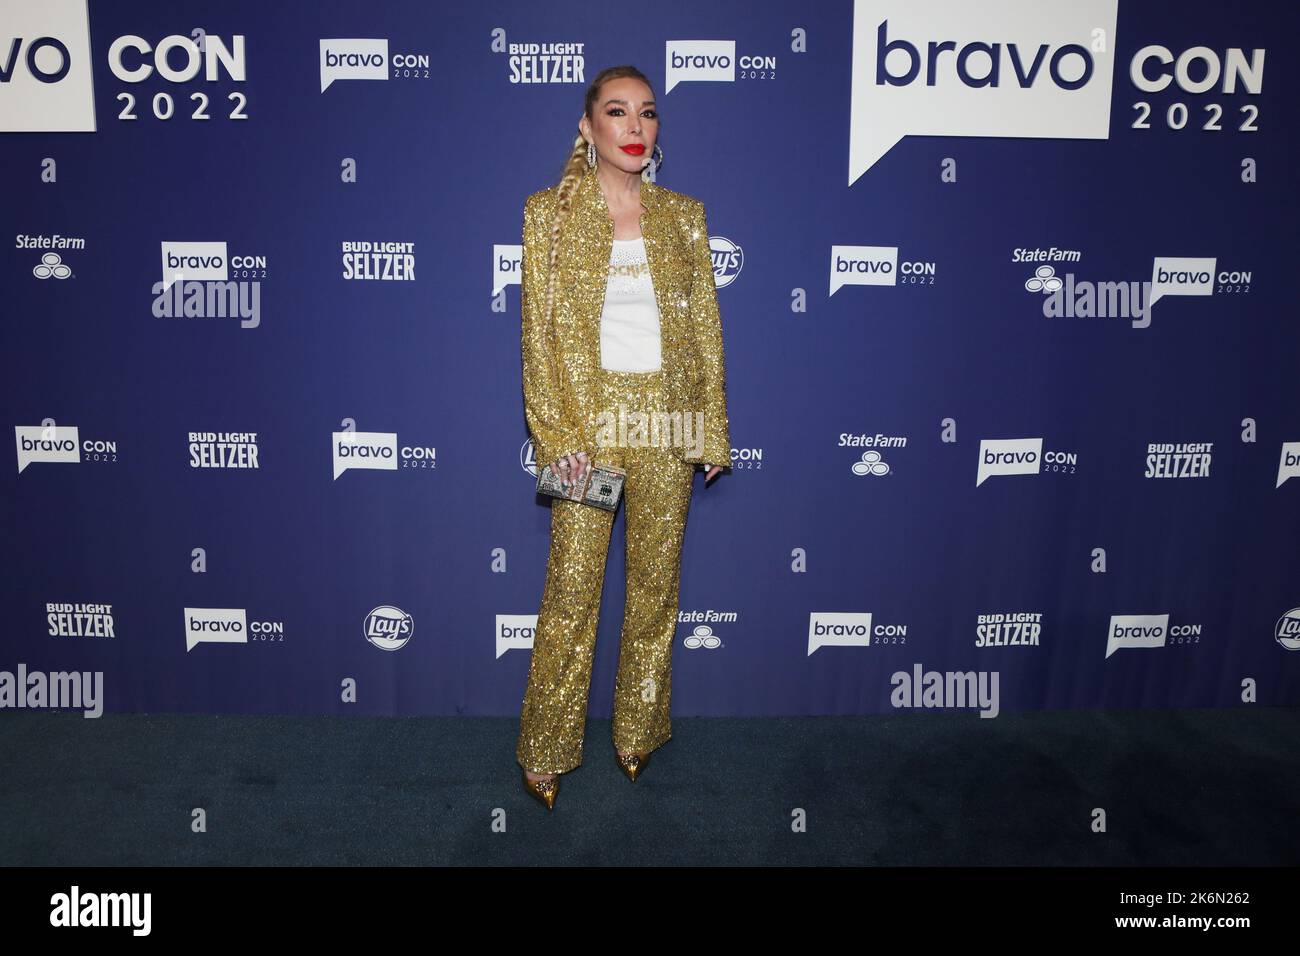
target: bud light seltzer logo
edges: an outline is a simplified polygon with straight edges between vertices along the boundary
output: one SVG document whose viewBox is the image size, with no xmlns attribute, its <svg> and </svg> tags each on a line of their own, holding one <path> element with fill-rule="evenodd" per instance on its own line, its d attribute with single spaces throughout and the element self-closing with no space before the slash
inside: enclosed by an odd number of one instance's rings
<svg viewBox="0 0 1300 956">
<path fill-rule="evenodd" d="M 413 635 L 413 617 L 398 607 L 384 605 L 376 607 L 367 615 L 363 624 L 363 633 L 367 641 L 376 647 L 388 651 L 395 651 L 403 648 Z"/>
<path fill-rule="evenodd" d="M 38 2 L 5 2 L 0 13 L 0 132 L 95 132 L 97 128 L 94 104 L 87 0 L 42 0 Z"/>
<path fill-rule="evenodd" d="M 188 432 L 189 467 L 199 469 L 260 469 L 259 447 L 256 433 Z"/>
<path fill-rule="evenodd" d="M 560 83 L 580 84 L 588 82 L 583 42 L 538 42 L 509 40 L 504 29 L 496 28 L 492 35 L 491 52 L 505 54 L 508 72 L 508 81 L 512 84 L 553 84 Z"/>
<path fill-rule="evenodd" d="M 348 280 L 415 281 L 415 270 L 414 243 L 409 241 L 381 241 L 361 240 L 357 241 L 343 241 L 341 245 L 342 261 L 342 277 Z"/>
<path fill-rule="evenodd" d="M 1073 0 L 1047 3 L 1042 0 L 1001 0 L 993 4 L 954 0 L 854 0 L 848 183 L 852 184 L 906 135 L 1108 139 L 1118 0 Z"/>
<path fill-rule="evenodd" d="M 115 638 L 116 634 L 111 604 L 80 603 L 61 603 L 53 602 L 46 604 L 48 635 L 54 637 L 100 637 Z"/>
<path fill-rule="evenodd" d="M 1278 621 L 1275 628 L 1275 638 L 1280 645 L 1288 650 L 1300 650 L 1300 608 L 1293 608 L 1285 613 Z"/>
<path fill-rule="evenodd" d="M 1212 442 L 1194 443 L 1148 443 L 1143 475 L 1147 478 L 1209 478 L 1212 459 Z"/>
</svg>

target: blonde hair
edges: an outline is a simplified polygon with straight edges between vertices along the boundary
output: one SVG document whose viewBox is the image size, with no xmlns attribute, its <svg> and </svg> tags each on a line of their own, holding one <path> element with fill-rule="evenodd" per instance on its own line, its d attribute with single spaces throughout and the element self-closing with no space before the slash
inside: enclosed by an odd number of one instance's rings
<svg viewBox="0 0 1300 956">
<path fill-rule="evenodd" d="M 576 137 L 557 184 L 549 239 L 548 262 L 548 278 L 544 301 L 544 322 L 549 326 L 553 310 L 558 256 L 563 228 L 571 213 L 573 195 L 587 168 L 587 143 L 580 132 Z M 642 81 L 654 92 L 649 80 L 638 68 L 628 65 L 607 68 L 598 73 L 585 92 L 584 111 L 589 120 L 593 117 L 593 110 L 603 84 L 610 80 L 626 77 L 633 77 Z"/>
</svg>

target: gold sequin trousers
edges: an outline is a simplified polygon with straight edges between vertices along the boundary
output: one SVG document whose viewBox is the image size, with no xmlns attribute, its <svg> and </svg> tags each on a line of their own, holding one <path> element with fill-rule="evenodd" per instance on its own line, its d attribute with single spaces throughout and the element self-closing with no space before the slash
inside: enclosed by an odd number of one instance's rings
<svg viewBox="0 0 1300 956">
<path fill-rule="evenodd" d="M 680 559 L 694 470 L 661 441 L 656 445 L 633 440 L 589 451 L 590 460 L 618 465 L 627 471 L 621 507 L 625 514 L 626 596 L 613 705 L 613 740 L 617 751 L 649 752 L 670 739 L 671 658 L 679 605 Z M 549 559 L 520 721 L 517 758 L 522 767 L 536 773 L 565 773 L 581 763 L 601 593 L 614 513 L 592 506 L 553 497 Z M 616 416 L 620 401 L 628 411 L 664 409 L 662 372 L 622 372 L 600 369 L 600 407 Z"/>
</svg>

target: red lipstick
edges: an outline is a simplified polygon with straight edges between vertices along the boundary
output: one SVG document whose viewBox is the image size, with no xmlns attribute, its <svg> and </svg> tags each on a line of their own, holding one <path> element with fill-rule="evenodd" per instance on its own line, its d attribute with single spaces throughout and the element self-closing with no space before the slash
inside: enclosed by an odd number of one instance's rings
<svg viewBox="0 0 1300 956">
<path fill-rule="evenodd" d="M 620 147 L 622 151 L 630 155 L 635 155 L 639 156 L 644 154 L 645 150 L 644 144 L 637 143 L 635 144 L 630 144 Z"/>
</svg>

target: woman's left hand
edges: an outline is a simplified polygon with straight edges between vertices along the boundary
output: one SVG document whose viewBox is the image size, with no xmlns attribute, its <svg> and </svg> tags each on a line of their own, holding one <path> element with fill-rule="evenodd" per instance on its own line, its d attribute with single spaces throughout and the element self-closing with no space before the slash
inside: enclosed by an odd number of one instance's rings
<svg viewBox="0 0 1300 956">
<path fill-rule="evenodd" d="M 706 483 L 722 470 L 722 466 L 705 464 L 706 469 L 705 479 Z"/>
</svg>

